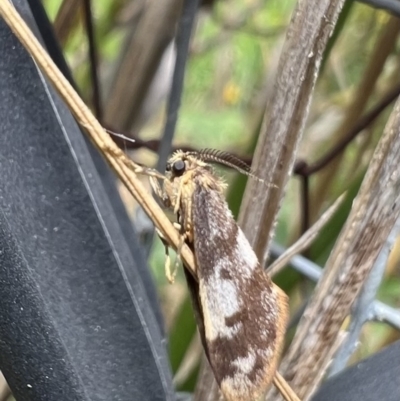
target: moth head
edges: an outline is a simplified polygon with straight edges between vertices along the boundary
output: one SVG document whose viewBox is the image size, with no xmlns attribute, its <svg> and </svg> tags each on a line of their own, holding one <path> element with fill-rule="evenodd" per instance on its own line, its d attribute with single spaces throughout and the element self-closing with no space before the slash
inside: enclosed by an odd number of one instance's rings
<svg viewBox="0 0 400 401">
<path fill-rule="evenodd" d="M 167 163 L 166 168 L 166 176 L 170 179 L 183 176 L 187 172 L 194 170 L 199 167 L 203 167 L 208 168 L 207 164 L 204 162 L 194 154 L 196 152 L 190 152 L 176 151 L 170 158 Z"/>
<path fill-rule="evenodd" d="M 179 150 L 173 154 L 167 163 L 166 170 L 166 175 L 171 181 L 175 178 L 180 177 L 187 172 L 194 170 L 199 167 L 200 167 L 211 172 L 213 171 L 211 164 L 218 164 L 235 170 L 242 174 L 246 175 L 263 183 L 264 181 L 256 175 L 248 164 L 234 155 L 228 152 L 212 149 L 204 149 L 199 151 L 192 151 L 186 152 Z"/>
</svg>

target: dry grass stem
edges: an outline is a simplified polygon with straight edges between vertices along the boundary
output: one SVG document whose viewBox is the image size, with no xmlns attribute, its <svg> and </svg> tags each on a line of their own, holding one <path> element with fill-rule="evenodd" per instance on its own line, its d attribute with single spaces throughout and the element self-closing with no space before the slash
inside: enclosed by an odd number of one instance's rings
<svg viewBox="0 0 400 401">
<path fill-rule="evenodd" d="M 285 379 L 281 376 L 279 372 L 276 372 L 273 382 L 275 386 L 286 401 L 300 401 L 300 400 L 291 388 L 287 383 Z"/>
<path fill-rule="evenodd" d="M 318 235 L 321 229 L 328 223 L 339 207 L 342 203 L 344 196 L 342 195 L 322 215 L 314 225 L 307 230 L 300 238 L 279 257 L 276 261 L 267 268 L 267 273 L 273 276 L 281 271 L 288 263 L 294 256 L 302 252 L 310 246 L 314 240 Z"/>
<path fill-rule="evenodd" d="M 284 195 L 286 186 L 295 160 L 297 147 L 302 135 L 306 120 L 311 99 L 323 53 L 329 37 L 332 32 L 343 4 L 342 0 L 327 1 L 306 0 L 297 2 L 288 30 L 285 43 L 282 52 L 272 96 L 265 114 L 253 161 L 252 168 L 260 178 L 277 186 L 266 189 L 254 182 L 249 182 L 246 188 L 239 218 L 240 223 L 261 262 L 267 253 L 277 215 Z M 255 203 L 258 207 L 254 208 Z"/>
</svg>

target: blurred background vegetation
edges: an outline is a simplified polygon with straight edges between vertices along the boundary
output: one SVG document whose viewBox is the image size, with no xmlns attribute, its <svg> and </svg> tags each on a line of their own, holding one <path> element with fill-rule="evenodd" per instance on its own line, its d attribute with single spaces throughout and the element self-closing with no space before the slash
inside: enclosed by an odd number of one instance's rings
<svg viewBox="0 0 400 401">
<path fill-rule="evenodd" d="M 310 166 L 332 151 L 336 157 L 306 179 L 295 173 L 289 185 L 276 230 L 276 241 L 283 246 L 291 245 L 340 194 L 346 193 L 345 200 L 336 214 L 306 253 L 306 257 L 323 266 L 344 223 L 393 104 L 388 97 L 400 94 L 399 43 L 400 20 L 384 10 L 375 9 L 364 3 L 348 0 L 327 49 L 315 92 L 308 121 L 298 154 L 300 160 Z M 221 0 L 205 2 L 198 12 L 190 46 L 179 117 L 174 137 L 174 147 L 185 146 L 196 148 L 210 147 L 230 151 L 250 161 L 264 113 L 272 89 L 287 25 L 295 4 L 295 0 Z M 150 140 L 160 140 L 165 122 L 165 98 L 172 73 L 173 50 L 169 49 L 155 92 L 157 96 L 148 101 L 149 107 L 133 122 L 126 116 L 137 111 L 129 109 L 123 118 L 109 112 L 111 105 L 122 110 L 129 101 L 124 93 L 120 91 L 120 103 L 110 102 L 119 75 L 127 82 L 135 78 L 135 69 L 125 72 L 121 67 L 122 61 L 136 43 L 132 40 L 144 14 L 146 1 L 112 0 L 98 0 L 92 3 L 91 15 L 94 26 L 99 90 L 102 107 L 98 111 L 99 118 L 108 128 L 143 140 L 139 149 L 132 151 L 132 157 L 146 164 L 155 164 L 157 154 L 147 148 Z M 156 240 L 149 261 L 160 292 L 169 339 L 170 356 L 178 389 L 192 391 L 202 352 L 182 274 L 173 286 L 168 285 L 164 276 L 164 254 L 160 241 Z M 96 109 L 96 98 L 93 94 L 93 72 L 91 68 L 83 2 L 71 0 L 45 0 L 44 2 L 80 92 L 87 103 Z M 383 324 L 371 323 L 365 326 L 353 360 L 362 358 L 400 337 L 398 332 Z M 290 295 L 293 317 L 303 306 L 315 284 L 290 269 L 285 269 L 275 280 Z M 395 307 L 400 307 L 400 277 L 399 262 L 400 242 L 393 249 L 379 293 L 379 299 Z M 224 171 L 230 184 L 227 197 L 233 211 L 237 214 L 246 179 Z M 375 117 L 365 122 L 362 117 L 378 108 Z M 127 206 L 135 217 L 133 200 L 126 196 Z M 344 140 L 349 143 L 335 151 Z M 163 42 L 161 49 L 165 50 L 168 44 Z M 136 228 L 143 229 L 139 220 Z"/>
</svg>

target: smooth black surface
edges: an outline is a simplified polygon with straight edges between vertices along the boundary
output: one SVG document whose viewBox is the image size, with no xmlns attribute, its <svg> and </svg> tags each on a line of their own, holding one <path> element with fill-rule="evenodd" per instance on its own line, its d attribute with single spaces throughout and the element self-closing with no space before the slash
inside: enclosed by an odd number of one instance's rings
<svg viewBox="0 0 400 401">
<path fill-rule="evenodd" d="M 136 238 L 113 185 L 112 176 L 100 158 L 93 162 L 86 143 L 68 110 L 37 70 L 33 62 L 2 20 L 0 24 L 0 340 L 0 367 L 18 400 L 165 400 L 174 398 L 162 332 L 149 299 L 154 293 Z M 25 16 L 29 16 L 29 9 L 25 1 L 14 1 Z"/>
<path fill-rule="evenodd" d="M 344 370 L 327 381 L 316 394 L 311 401 L 400 401 L 400 340 L 380 352 L 361 362 Z"/>
</svg>

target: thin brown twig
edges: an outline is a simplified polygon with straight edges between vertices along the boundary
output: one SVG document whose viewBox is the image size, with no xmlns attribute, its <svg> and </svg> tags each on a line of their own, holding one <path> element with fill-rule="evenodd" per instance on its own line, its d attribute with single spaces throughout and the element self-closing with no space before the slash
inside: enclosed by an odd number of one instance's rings
<svg viewBox="0 0 400 401">
<path fill-rule="evenodd" d="M 344 117 L 340 125 L 335 131 L 333 135 L 337 142 L 342 141 L 353 127 L 355 121 L 359 120 L 364 113 L 369 100 L 376 89 L 378 79 L 381 75 L 385 65 L 388 59 L 393 52 L 400 32 L 400 27 L 399 20 L 394 17 L 389 17 L 388 21 L 382 25 L 365 69 L 355 91 L 352 99 L 344 110 Z M 310 199 L 311 206 L 310 211 L 317 214 L 325 201 L 328 194 L 332 189 L 334 184 L 335 179 L 341 171 L 339 167 L 343 161 L 343 153 L 338 153 L 320 173 L 316 178 L 315 189 Z"/>
<path fill-rule="evenodd" d="M 308 230 L 310 223 L 310 215 L 309 196 L 310 182 L 309 176 L 305 176 L 303 175 L 300 177 L 301 183 L 300 182 L 301 188 L 301 204 L 303 213 L 302 214 L 301 229 L 301 233 L 303 234 Z"/>
<path fill-rule="evenodd" d="M 389 105 L 395 101 L 400 94 L 400 83 L 389 91 L 381 100 L 377 105 L 364 115 L 344 137 L 342 141 L 337 144 L 318 160 L 310 165 L 303 161 L 297 161 L 294 171 L 297 174 L 303 176 L 309 176 L 321 170 L 345 149 L 357 135 L 369 126 Z"/>
</svg>

